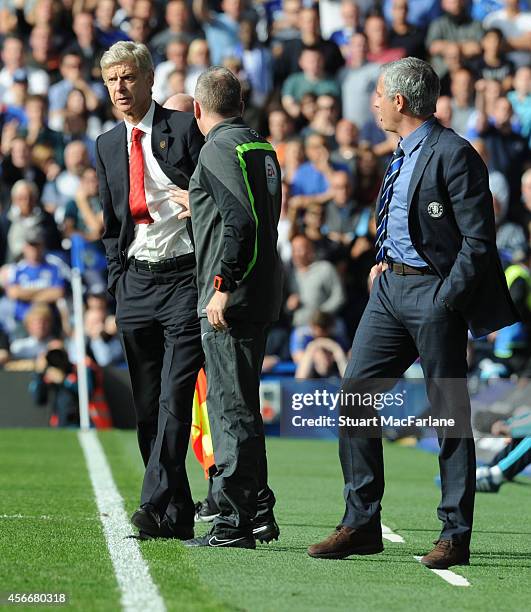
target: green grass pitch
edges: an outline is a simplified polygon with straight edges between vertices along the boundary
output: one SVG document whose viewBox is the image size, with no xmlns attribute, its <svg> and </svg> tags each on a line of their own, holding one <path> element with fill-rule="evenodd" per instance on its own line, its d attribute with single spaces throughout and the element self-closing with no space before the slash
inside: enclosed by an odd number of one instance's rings
<svg viewBox="0 0 531 612">
<path fill-rule="evenodd" d="M 280 542 L 258 546 L 256 551 L 217 549 L 185 549 L 176 541 L 141 542 L 141 549 L 169 611 L 250 610 L 254 611 L 339 610 L 445 610 L 529 610 L 531 598 L 531 482 L 525 479 L 504 486 L 498 495 L 477 495 L 471 567 L 453 568 L 472 583 L 468 588 L 453 587 L 412 559 L 428 550 L 440 527 L 435 513 L 439 492 L 432 482 L 437 470 L 436 456 L 390 444 L 386 445 L 386 491 L 383 514 L 384 523 L 405 538 L 405 544 L 386 542 L 384 554 L 341 561 L 313 560 L 305 554 L 306 547 L 329 533 L 342 515 L 341 478 L 336 442 L 268 439 L 270 482 L 277 495 L 277 518 L 282 530 Z M 0 430 L 0 594 L 11 592 L 68 592 L 70 609 L 89 611 L 120 610 L 119 593 L 103 535 L 89 478 L 75 431 Z M 113 431 L 98 434 L 129 514 L 136 508 L 143 472 L 134 432 Z M 189 471 L 195 499 L 202 498 L 207 490 L 200 468 L 190 454 Z M 208 527 L 200 526 L 196 532 L 203 533 Z"/>
</svg>

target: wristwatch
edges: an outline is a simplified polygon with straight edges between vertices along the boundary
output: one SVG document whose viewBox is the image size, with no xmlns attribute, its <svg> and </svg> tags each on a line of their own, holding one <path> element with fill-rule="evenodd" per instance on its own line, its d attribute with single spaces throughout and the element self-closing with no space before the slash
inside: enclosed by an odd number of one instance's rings
<svg viewBox="0 0 531 612">
<path fill-rule="evenodd" d="M 218 275 L 215 275 L 213 284 L 216 291 L 223 292 L 223 293 L 228 291 L 228 288 L 222 276 Z"/>
</svg>

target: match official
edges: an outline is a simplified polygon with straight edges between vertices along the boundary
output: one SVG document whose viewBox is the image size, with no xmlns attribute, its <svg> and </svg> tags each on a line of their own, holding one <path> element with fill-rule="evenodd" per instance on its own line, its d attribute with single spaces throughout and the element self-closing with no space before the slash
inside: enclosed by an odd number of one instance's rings
<svg viewBox="0 0 531 612">
<path fill-rule="evenodd" d="M 281 302 L 281 265 L 277 251 L 277 230 L 281 200 L 280 168 L 273 147 L 245 124 L 241 117 L 243 108 L 240 83 L 233 73 L 224 68 L 213 67 L 200 75 L 195 91 L 194 112 L 199 128 L 206 138 L 196 169 L 190 181 L 190 205 L 197 260 L 198 308 L 207 375 L 207 402 L 217 469 L 213 482 L 213 496 L 220 512 L 209 535 L 186 542 L 188 546 L 255 548 L 255 539 L 268 541 L 280 535 L 273 514 L 274 495 L 267 485 L 267 470 L 264 435 L 259 403 L 259 383 L 268 326 L 279 317 Z"/>
</svg>

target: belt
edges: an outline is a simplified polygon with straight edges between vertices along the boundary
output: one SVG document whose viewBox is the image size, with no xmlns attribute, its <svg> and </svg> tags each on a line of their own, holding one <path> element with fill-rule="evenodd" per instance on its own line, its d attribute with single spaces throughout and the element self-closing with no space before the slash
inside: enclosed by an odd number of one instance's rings
<svg viewBox="0 0 531 612">
<path fill-rule="evenodd" d="M 186 269 L 195 264 L 195 253 L 188 253 L 188 254 L 166 259 L 156 262 L 152 262 L 139 260 L 132 256 L 128 261 L 128 265 L 133 267 L 137 270 L 142 270 L 154 272 L 163 272 L 173 270 L 181 270 Z"/>
<path fill-rule="evenodd" d="M 396 274 L 401 275 L 434 275 L 435 273 L 431 268 L 427 266 L 422 268 L 410 266 L 406 264 L 387 260 L 387 264 L 389 269 Z"/>
</svg>

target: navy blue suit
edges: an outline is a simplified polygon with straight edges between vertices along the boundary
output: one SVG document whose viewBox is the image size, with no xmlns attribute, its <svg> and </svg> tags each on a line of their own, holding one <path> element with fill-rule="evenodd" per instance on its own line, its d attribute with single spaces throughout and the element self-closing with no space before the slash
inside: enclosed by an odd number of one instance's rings
<svg viewBox="0 0 531 612">
<path fill-rule="evenodd" d="M 422 144 L 407 190 L 407 215 L 404 219 L 413 247 L 434 273 L 423 275 L 400 275 L 388 269 L 377 278 L 354 339 L 351 358 L 343 382 L 343 391 L 385 391 L 419 357 L 426 381 L 428 394 L 434 415 L 455 418 L 459 428 L 437 430 L 440 446 L 439 460 L 443 496 L 437 513 L 443 524 L 441 538 L 469 543 L 472 528 L 475 486 L 475 455 L 470 423 L 470 405 L 466 383 L 467 368 L 466 353 L 468 328 L 475 335 L 482 335 L 517 321 L 518 316 L 509 294 L 496 249 L 492 197 L 489 190 L 487 169 L 471 145 L 453 132 L 436 123 Z M 344 428 L 340 436 L 340 456 L 345 484 L 344 494 L 346 506 L 342 524 L 357 529 L 379 532 L 381 503 L 384 487 L 382 437 Z M 350 416 L 355 408 L 342 407 Z"/>
</svg>

